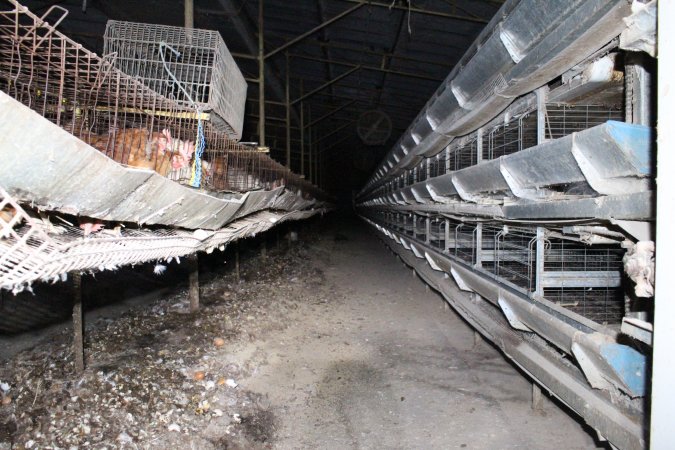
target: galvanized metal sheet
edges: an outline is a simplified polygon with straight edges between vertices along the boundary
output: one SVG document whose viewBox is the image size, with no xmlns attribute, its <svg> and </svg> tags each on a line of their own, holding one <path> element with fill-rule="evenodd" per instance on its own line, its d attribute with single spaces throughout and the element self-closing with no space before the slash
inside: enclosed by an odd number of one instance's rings
<svg viewBox="0 0 675 450">
<path fill-rule="evenodd" d="M 233 219 L 273 207 L 289 211 L 308 208 L 314 204 L 314 200 L 303 199 L 302 194 L 284 193 L 285 201 L 279 205 L 276 201 L 285 188 L 251 192 L 242 195 L 226 195 L 216 196 L 175 183 L 154 172 L 122 166 L 0 91 L 0 157 L 4 163 L 0 167 L 0 184 L 16 199 L 45 209 L 96 218 L 103 220 L 191 228 L 219 229 Z"/>
</svg>

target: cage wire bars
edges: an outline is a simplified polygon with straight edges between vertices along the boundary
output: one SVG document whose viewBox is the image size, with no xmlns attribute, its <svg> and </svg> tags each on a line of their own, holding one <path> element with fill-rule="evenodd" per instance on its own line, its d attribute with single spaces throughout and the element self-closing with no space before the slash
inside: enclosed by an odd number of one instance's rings
<svg viewBox="0 0 675 450">
<path fill-rule="evenodd" d="M 2 171 L 2 239 L 2 287 L 18 291 L 36 280 L 51 280 L 73 270 L 97 270 L 218 248 L 229 241 L 267 229 L 282 220 L 305 218 L 324 210 L 324 193 L 253 147 L 238 144 L 245 90 L 242 78 L 220 38 L 201 30 L 181 31 L 131 24 L 110 24 L 141 30 L 140 34 L 120 33 L 127 40 L 114 52 L 98 57 L 55 29 L 68 12 L 55 4 L 39 17 L 14 0 L 0 1 L 0 89 L 19 102 L 0 97 L 4 120 L 0 148 L 6 163 Z M 155 38 L 168 40 L 186 56 L 181 62 L 170 56 L 163 74 L 159 74 L 156 59 L 140 70 L 156 83 L 143 79 L 129 55 L 146 58 L 158 48 Z M 108 232 L 83 237 L 84 223 L 96 227 L 99 218 L 108 222 Z M 131 35 L 141 41 L 149 29 L 163 33 L 152 37 L 153 46 L 141 51 L 142 45 L 132 45 Z M 163 226 L 132 231 L 114 225 L 128 221 Z M 200 128 L 207 144 L 201 161 L 197 161 L 195 153 Z M 194 186 L 194 171 L 203 172 L 198 191 L 172 182 Z M 193 101 L 186 100 L 169 72 L 194 96 Z M 93 149 L 129 169 L 119 169 L 92 153 Z M 198 233 L 169 229 L 165 226 L 197 229 Z M 118 68 L 131 63 L 131 75 Z M 42 117 L 32 117 L 21 103 Z"/>
</svg>

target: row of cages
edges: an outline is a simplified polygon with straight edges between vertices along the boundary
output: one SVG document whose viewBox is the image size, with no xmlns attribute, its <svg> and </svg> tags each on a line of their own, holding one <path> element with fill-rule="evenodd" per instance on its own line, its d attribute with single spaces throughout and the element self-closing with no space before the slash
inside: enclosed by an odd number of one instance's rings
<svg viewBox="0 0 675 450">
<path fill-rule="evenodd" d="M 491 126 L 454 141 L 445 149 L 436 156 L 424 159 L 416 166 L 405 171 L 400 175 L 380 188 L 378 192 L 390 193 L 410 185 L 475 165 L 482 161 L 495 159 L 538 145 L 537 113 L 536 109 L 504 122 Z M 570 104 L 548 103 L 545 108 L 544 133 L 545 139 L 557 139 L 604 123 L 609 120 L 624 121 L 624 105 Z"/>
<path fill-rule="evenodd" d="M 117 68 L 115 52 L 99 57 L 62 34 L 46 22 L 54 6 L 40 18 L 13 0 L 1 0 L 0 5 L 0 89 L 9 95 L 117 162 L 133 167 L 151 170 L 180 183 L 213 191 L 229 191 L 238 192 L 285 187 L 303 192 L 308 197 L 320 197 L 320 190 L 275 161 L 256 147 L 237 143 L 222 131 L 216 114 L 190 107 L 180 95 L 181 86 L 173 80 L 169 71 L 157 74 L 156 90 Z"/>
<path fill-rule="evenodd" d="M 473 267 L 489 272 L 503 282 L 515 287 L 528 295 L 537 294 L 587 318 L 602 324 L 620 324 L 631 301 L 625 296 L 624 281 L 622 274 L 624 250 L 619 243 L 588 245 L 573 235 L 565 236 L 560 229 L 534 226 L 513 226 L 490 222 L 467 223 L 437 215 L 424 216 L 412 213 L 394 212 L 369 212 L 369 216 L 385 227 L 446 255 L 451 256 Z"/>
</svg>

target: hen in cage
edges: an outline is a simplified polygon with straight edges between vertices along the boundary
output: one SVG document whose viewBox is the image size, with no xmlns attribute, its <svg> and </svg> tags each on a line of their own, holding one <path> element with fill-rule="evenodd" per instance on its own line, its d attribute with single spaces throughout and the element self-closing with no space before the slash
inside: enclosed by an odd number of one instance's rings
<svg viewBox="0 0 675 450">
<path fill-rule="evenodd" d="M 112 130 L 108 135 L 100 135 L 92 134 L 82 137 L 88 144 L 109 155 L 123 155 L 123 161 L 129 166 L 153 170 L 164 176 L 168 176 L 172 170 L 179 170 L 185 167 L 189 167 L 195 148 L 194 142 L 172 138 L 171 132 L 167 129 L 157 132 L 151 132 L 144 128 L 135 128 L 116 131 Z"/>
</svg>

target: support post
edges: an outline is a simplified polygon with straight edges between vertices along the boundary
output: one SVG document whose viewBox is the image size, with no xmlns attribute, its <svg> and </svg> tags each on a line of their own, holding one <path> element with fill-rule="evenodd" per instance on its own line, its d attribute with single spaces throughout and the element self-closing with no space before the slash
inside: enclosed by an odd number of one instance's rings
<svg viewBox="0 0 675 450">
<path fill-rule="evenodd" d="M 475 267 L 480 268 L 482 267 L 482 223 L 478 223 L 476 226 L 476 230 L 475 249 L 476 253 L 475 262 Z"/>
<path fill-rule="evenodd" d="M 286 68 L 285 91 L 286 119 L 286 166 L 289 170 L 291 167 L 291 134 L 290 127 L 291 129 L 290 118 L 291 114 L 290 91 L 290 62 L 288 52 L 286 52 Z"/>
<path fill-rule="evenodd" d="M 476 141 L 477 147 L 476 164 L 480 163 L 483 159 L 483 134 L 484 130 L 482 127 L 477 130 L 477 143 Z"/>
<path fill-rule="evenodd" d="M 265 66 L 264 43 L 263 3 L 264 0 L 259 0 L 258 35 L 258 50 L 259 94 L 259 145 L 265 147 Z"/>
<path fill-rule="evenodd" d="M 537 227 L 536 236 L 536 249 L 535 272 L 535 294 L 540 296 L 544 296 L 543 284 L 542 284 L 544 268 L 545 250 L 545 229 L 542 227 Z"/>
<path fill-rule="evenodd" d="M 299 98 L 293 100 L 290 104 L 301 102 L 312 96 L 326 88 L 338 82 L 344 78 L 361 69 L 361 66 L 359 65 L 328 81 L 311 91 L 306 94 L 302 94 Z"/>
<path fill-rule="evenodd" d="M 194 28 L 194 5 L 193 0 L 184 0 L 184 18 L 185 28 Z"/>
<path fill-rule="evenodd" d="M 304 132 L 304 102 L 301 102 L 300 105 L 300 174 L 304 176 L 305 174 L 305 156 L 304 139 L 305 141 Z M 303 92 L 303 80 L 300 80 L 301 97 Z"/>
<path fill-rule="evenodd" d="M 72 273 L 73 283 L 73 311 L 72 315 L 73 327 L 73 341 L 74 363 L 75 372 L 78 374 L 84 372 L 84 339 L 83 316 L 82 298 L 81 273 Z"/>
<path fill-rule="evenodd" d="M 267 247 L 266 236 L 264 236 L 262 237 L 261 248 L 261 255 L 263 259 L 266 259 L 267 257 Z"/>
<path fill-rule="evenodd" d="M 198 254 L 188 256 L 189 266 L 189 286 L 188 295 L 190 306 L 190 312 L 194 313 L 198 311 L 200 306 L 199 305 L 200 301 L 199 294 L 199 275 Z"/>
<path fill-rule="evenodd" d="M 545 134 L 546 120 L 546 103 L 548 91 L 548 86 L 544 86 L 536 90 L 537 104 L 537 143 L 540 144 L 544 143 L 546 140 Z"/>
</svg>

